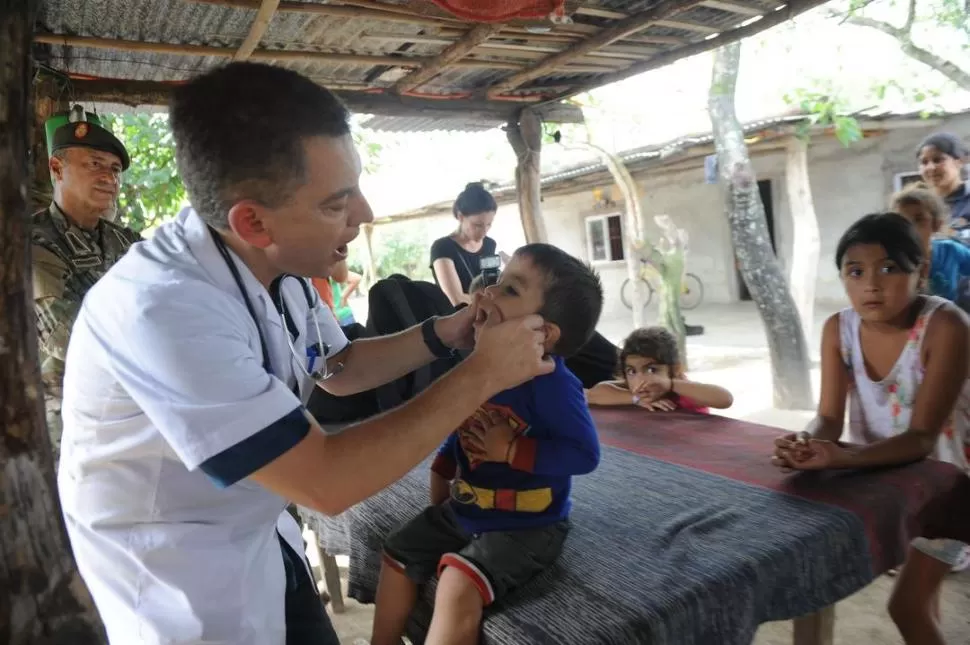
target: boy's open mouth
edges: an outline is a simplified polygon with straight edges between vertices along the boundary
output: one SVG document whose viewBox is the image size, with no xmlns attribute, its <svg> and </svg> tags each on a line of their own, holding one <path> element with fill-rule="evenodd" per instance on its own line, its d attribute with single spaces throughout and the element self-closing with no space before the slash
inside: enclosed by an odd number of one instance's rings
<svg viewBox="0 0 970 645">
<path fill-rule="evenodd" d="M 497 307 L 491 306 L 488 307 L 480 305 L 473 325 L 480 327 L 485 325 L 489 319 L 494 317 L 496 324 L 500 323 L 505 319 L 501 312 Z"/>
</svg>

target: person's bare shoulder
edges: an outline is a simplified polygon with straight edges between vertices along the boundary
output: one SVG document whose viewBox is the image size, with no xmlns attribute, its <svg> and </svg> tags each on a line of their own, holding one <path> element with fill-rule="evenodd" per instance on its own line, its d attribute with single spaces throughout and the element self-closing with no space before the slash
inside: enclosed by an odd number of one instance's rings
<svg viewBox="0 0 970 645">
<path fill-rule="evenodd" d="M 926 343 L 931 346 L 946 346 L 957 336 L 970 335 L 970 319 L 965 312 L 951 302 L 942 303 L 929 319 L 924 336 Z"/>
</svg>

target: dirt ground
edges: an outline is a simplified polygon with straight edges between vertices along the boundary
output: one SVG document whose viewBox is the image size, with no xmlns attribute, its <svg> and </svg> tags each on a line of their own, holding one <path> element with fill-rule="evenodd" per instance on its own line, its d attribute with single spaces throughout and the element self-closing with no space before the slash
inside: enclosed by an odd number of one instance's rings
<svg viewBox="0 0 970 645">
<path fill-rule="evenodd" d="M 901 640 L 885 610 L 887 601 L 894 579 L 884 576 L 866 588 L 839 603 L 836 610 L 835 645 L 903 645 Z M 945 583 L 942 604 L 944 634 L 949 645 L 967 645 L 970 641 L 970 572 L 951 576 Z M 363 605 L 348 599 L 345 613 L 338 615 L 331 614 L 342 645 L 367 645 L 373 617 L 373 606 Z M 763 624 L 752 645 L 792 645 L 791 621 Z M 346 570 L 341 569 L 345 584 Z"/>
</svg>

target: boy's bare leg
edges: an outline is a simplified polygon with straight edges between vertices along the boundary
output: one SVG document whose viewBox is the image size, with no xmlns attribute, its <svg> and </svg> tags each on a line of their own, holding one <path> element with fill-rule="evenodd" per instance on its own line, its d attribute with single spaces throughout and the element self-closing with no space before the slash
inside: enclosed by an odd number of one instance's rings
<svg viewBox="0 0 970 645">
<path fill-rule="evenodd" d="M 391 566 L 385 561 L 382 565 L 375 601 L 376 606 L 371 641 L 371 645 L 401 645 L 407 622 L 417 598 L 417 585 L 402 572 Z"/>
<path fill-rule="evenodd" d="M 433 616 L 425 645 L 477 645 L 483 611 L 483 601 L 480 593 L 469 577 L 455 568 L 448 567 L 441 574 L 437 588 Z"/>
<path fill-rule="evenodd" d="M 889 604 L 889 612 L 907 645 L 945 645 L 939 624 L 939 594 L 943 580 L 950 569 L 950 565 L 929 556 L 914 548 L 910 548 L 907 559 L 897 579 Z"/>
</svg>

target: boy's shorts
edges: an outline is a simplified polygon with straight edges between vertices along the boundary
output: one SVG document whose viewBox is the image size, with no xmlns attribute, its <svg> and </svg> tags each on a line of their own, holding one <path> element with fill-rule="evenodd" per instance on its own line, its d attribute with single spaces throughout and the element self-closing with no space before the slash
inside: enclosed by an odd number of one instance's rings
<svg viewBox="0 0 970 645">
<path fill-rule="evenodd" d="M 476 586 L 486 606 L 524 584 L 554 563 L 560 553 L 569 528 L 569 521 L 562 521 L 542 527 L 511 531 L 499 531 L 470 535 L 463 530 L 448 504 L 428 507 L 418 516 L 392 533 L 385 542 L 384 553 L 385 562 L 418 584 L 424 583 L 447 567 L 453 567 L 468 576 Z"/>
</svg>

